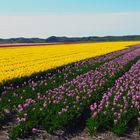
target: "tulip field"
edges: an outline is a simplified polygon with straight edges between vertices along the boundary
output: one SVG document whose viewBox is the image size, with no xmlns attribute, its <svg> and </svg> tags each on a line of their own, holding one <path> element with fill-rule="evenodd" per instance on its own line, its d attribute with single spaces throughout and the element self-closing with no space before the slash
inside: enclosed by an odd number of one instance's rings
<svg viewBox="0 0 140 140">
<path fill-rule="evenodd" d="M 102 128 L 104 128 L 114 133 L 119 136 L 124 135 L 131 125 L 132 121 L 140 135 L 140 46 L 140 42 L 115 42 L 93 43 L 69 44 L 63 44 L 47 46 L 29 46 L 0 48 L 0 56 L 1 54 L 0 63 L 0 131 L 5 122 L 7 123 L 9 115 L 13 117 L 14 126 L 8 131 L 8 137 L 11 139 L 24 138 L 30 136 L 36 136 L 39 130 L 44 130 L 51 134 L 68 126 L 76 120 L 81 118 L 85 111 L 88 111 L 90 115 L 86 120 L 86 127 L 90 135 L 93 135 Z"/>
<path fill-rule="evenodd" d="M 115 51 L 123 49 L 127 47 L 128 46 L 139 43 L 140 42 L 108 42 L 104 43 L 93 43 L 73 44 L 66 44 L 56 45 L 44 47 L 44 46 L 27 47 L 20 46 L 8 48 L 0 48 L 0 75 L 0 83 L 11 79 L 19 78 L 25 76 L 30 76 L 31 74 L 40 72 L 45 71 L 49 69 L 56 68 L 56 67 L 65 65 L 73 62 L 78 61 L 85 59 L 102 55 Z"/>
<path fill-rule="evenodd" d="M 140 131 L 140 60 L 139 60 L 130 68 L 131 69 L 122 76 L 116 80 L 114 86 L 110 88 L 105 92 L 103 94 L 102 99 L 98 102 L 93 103 L 90 107 L 91 113 L 91 117 L 88 121 L 88 124 L 89 130 L 91 134 L 102 125 L 102 127 L 108 127 L 109 125 L 109 123 L 114 123 L 113 128 L 112 130 L 116 133 L 118 134 L 122 134 L 127 129 L 128 125 L 128 124 L 132 119 L 136 118 L 138 122 L 138 128 Z"/>
</svg>

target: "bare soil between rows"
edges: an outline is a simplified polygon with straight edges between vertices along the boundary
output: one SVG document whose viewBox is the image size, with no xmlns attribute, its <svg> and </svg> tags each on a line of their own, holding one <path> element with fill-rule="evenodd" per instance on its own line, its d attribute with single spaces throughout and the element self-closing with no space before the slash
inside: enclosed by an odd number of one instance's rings
<svg viewBox="0 0 140 140">
<path fill-rule="evenodd" d="M 84 130 L 76 134 L 69 134 L 71 135 L 63 133 L 63 131 L 58 131 L 56 134 L 52 135 L 48 134 L 45 130 L 39 130 L 39 131 L 34 138 L 36 140 L 140 140 L 140 138 L 138 132 L 134 130 L 133 132 L 128 133 L 121 137 L 116 136 L 116 135 L 109 131 L 105 131 L 99 132 L 95 135 L 91 137 L 88 132 L 87 129 L 84 129 Z M 2 130 L 0 130 L 0 140 L 10 140 L 8 136 L 8 132 L 10 128 L 10 126 L 4 126 Z M 31 137 L 20 139 L 17 140 L 32 140 L 34 139 L 30 136 Z"/>
<path fill-rule="evenodd" d="M 86 127 L 86 120 L 85 120 L 88 115 L 87 116 L 79 119 L 79 121 L 76 121 L 66 127 L 62 130 L 59 130 L 52 134 L 49 134 L 47 131 L 43 130 L 38 130 L 36 135 L 34 137 L 35 140 L 140 140 L 140 137 L 138 132 L 134 126 L 132 125 L 123 136 L 120 137 L 116 135 L 110 131 L 103 128 L 103 129 L 98 131 L 97 133 L 92 136 L 90 136 Z M 0 125 L 0 140 L 10 140 L 8 135 L 11 129 L 16 123 L 15 119 L 16 117 L 15 115 L 11 114 L 7 119 L 1 127 Z M 20 140 L 33 140 L 32 134 L 28 136 L 23 138 L 17 139 Z"/>
</svg>

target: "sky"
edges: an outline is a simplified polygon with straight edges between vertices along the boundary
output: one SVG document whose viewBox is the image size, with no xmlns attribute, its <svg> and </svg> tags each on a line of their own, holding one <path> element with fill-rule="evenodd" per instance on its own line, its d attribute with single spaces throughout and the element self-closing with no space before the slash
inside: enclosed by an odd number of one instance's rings
<svg viewBox="0 0 140 140">
<path fill-rule="evenodd" d="M 46 38 L 50 36 L 67 36 L 72 37 L 91 36 L 95 36 L 118 35 L 133 35 L 135 34 L 140 35 L 140 0 L 0 0 L 0 38 L 28 37 L 35 37 Z"/>
</svg>

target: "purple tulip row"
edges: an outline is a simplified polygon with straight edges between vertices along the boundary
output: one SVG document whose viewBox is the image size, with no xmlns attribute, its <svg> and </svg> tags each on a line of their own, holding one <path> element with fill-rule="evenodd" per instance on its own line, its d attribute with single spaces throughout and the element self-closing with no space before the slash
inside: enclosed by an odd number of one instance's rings
<svg viewBox="0 0 140 140">
<path fill-rule="evenodd" d="M 140 55 L 140 49 L 137 49 L 123 55 L 112 60 L 113 61 L 107 62 L 105 63 L 95 70 L 92 70 L 84 74 L 82 74 L 76 77 L 76 78 L 69 82 L 67 82 L 57 88 L 55 88 L 52 90 L 46 91 L 43 95 L 39 93 L 35 94 L 33 99 L 31 98 L 25 99 L 27 100 L 22 103 L 24 104 L 19 104 L 17 109 L 19 113 L 18 116 L 17 120 L 22 126 L 22 123 L 26 123 L 26 121 L 38 121 L 37 118 L 41 121 L 46 125 L 51 123 L 51 125 L 47 126 L 50 128 L 55 126 L 55 128 L 57 123 L 59 124 L 58 129 L 62 124 L 62 126 L 67 123 L 67 121 L 71 120 L 80 115 L 80 114 L 87 105 L 90 104 L 91 98 L 92 100 L 96 99 L 95 97 L 101 96 L 98 92 L 109 83 L 109 80 L 111 80 L 120 72 L 124 71 L 124 67 L 131 61 Z"/>
<path fill-rule="evenodd" d="M 136 118 L 138 122 L 139 131 L 140 133 L 140 60 L 138 60 L 137 63 L 132 66 L 130 70 L 123 75 L 123 76 L 116 80 L 114 85 L 113 87 L 108 89 L 108 91 L 104 93 L 102 98 L 100 102 L 96 102 L 94 103 L 90 106 L 91 114 L 92 117 L 89 120 L 88 126 L 90 133 L 92 133 L 101 126 L 103 125 L 104 128 L 108 123 L 108 122 L 112 123 L 113 122 L 114 123 L 113 127 L 113 131 L 118 134 L 122 134 L 127 129 L 128 125 L 129 122 Z M 92 122 L 91 120 L 92 118 Z"/>
</svg>

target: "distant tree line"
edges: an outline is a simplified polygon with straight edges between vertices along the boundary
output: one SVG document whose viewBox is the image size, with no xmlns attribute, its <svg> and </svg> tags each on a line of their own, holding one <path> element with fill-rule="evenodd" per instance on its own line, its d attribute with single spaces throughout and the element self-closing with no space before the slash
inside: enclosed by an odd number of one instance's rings
<svg viewBox="0 0 140 140">
<path fill-rule="evenodd" d="M 2 39 L 0 39 L 0 44 L 9 43 L 43 43 L 58 42 L 96 42 L 111 41 L 140 41 L 140 35 L 130 35 L 126 36 L 108 36 L 100 37 L 96 36 L 84 37 L 60 37 L 52 36 L 46 39 L 36 38 L 22 38 L 24 37 L 18 38 Z"/>
</svg>

